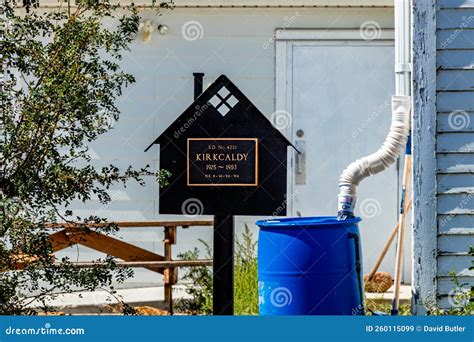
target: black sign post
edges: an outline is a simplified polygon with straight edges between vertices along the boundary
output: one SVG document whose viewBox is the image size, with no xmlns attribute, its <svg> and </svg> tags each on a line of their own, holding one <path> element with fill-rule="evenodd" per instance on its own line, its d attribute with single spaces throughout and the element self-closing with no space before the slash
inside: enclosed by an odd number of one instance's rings
<svg viewBox="0 0 474 342">
<path fill-rule="evenodd" d="M 232 315 L 234 308 L 234 217 L 231 215 L 214 215 L 213 255 L 214 260 L 213 267 L 213 311 L 214 315 Z"/>
<path fill-rule="evenodd" d="M 286 216 L 287 165 L 287 149 L 291 144 L 232 82 L 226 76 L 222 75 L 195 100 L 146 150 L 154 144 L 160 144 L 160 168 L 170 172 L 169 186 L 160 190 L 159 209 L 160 214 L 177 214 L 195 217 L 199 215 L 214 215 L 214 232 L 213 251 L 214 255 L 213 302 L 213 311 L 215 315 L 233 315 L 234 265 L 234 215 L 253 215 Z"/>
</svg>

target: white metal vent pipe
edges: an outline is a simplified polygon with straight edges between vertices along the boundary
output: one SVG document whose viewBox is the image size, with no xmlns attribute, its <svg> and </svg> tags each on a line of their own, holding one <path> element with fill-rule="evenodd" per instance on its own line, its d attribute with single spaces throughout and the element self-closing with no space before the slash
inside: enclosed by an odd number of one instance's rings
<svg viewBox="0 0 474 342">
<path fill-rule="evenodd" d="M 339 218 L 349 217 L 353 216 L 357 196 L 356 189 L 360 182 L 364 179 L 383 171 L 396 161 L 406 144 L 410 126 L 410 72 L 410 0 L 395 0 L 395 83 L 396 95 L 392 96 L 392 121 L 390 129 L 385 141 L 378 151 L 353 162 L 344 170 L 339 179 L 338 214 Z"/>
</svg>

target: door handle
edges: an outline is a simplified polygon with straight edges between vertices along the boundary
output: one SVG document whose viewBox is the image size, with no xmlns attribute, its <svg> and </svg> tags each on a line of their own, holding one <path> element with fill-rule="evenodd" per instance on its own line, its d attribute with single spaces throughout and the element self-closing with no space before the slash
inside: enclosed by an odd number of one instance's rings
<svg viewBox="0 0 474 342">
<path fill-rule="evenodd" d="M 295 141 L 295 145 L 296 149 L 300 152 L 296 152 L 295 171 L 295 184 L 300 185 L 304 185 L 306 182 L 306 144 L 304 140 L 297 140 Z"/>
</svg>

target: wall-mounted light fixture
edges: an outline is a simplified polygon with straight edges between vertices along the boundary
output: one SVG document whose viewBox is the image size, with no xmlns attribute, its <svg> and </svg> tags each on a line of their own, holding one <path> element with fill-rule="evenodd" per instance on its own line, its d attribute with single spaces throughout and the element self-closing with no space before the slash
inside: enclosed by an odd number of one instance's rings
<svg viewBox="0 0 474 342">
<path fill-rule="evenodd" d="M 159 25 L 158 26 L 158 30 L 161 35 L 166 35 L 168 33 L 169 29 L 170 28 L 166 25 L 161 24 Z"/>
<path fill-rule="evenodd" d="M 154 32 L 156 27 L 156 22 L 155 24 L 153 20 L 148 19 L 140 22 L 139 27 L 139 31 L 141 31 L 142 35 L 142 40 L 145 42 L 149 42 L 151 38 L 152 33 Z"/>
<path fill-rule="evenodd" d="M 151 38 L 153 32 L 158 28 L 158 32 L 162 35 L 166 35 L 169 31 L 169 27 L 166 25 L 158 24 L 154 21 L 150 19 L 146 19 L 146 20 L 141 21 L 139 25 L 139 31 L 141 32 L 142 36 L 142 40 L 145 42 L 149 42 Z"/>
</svg>

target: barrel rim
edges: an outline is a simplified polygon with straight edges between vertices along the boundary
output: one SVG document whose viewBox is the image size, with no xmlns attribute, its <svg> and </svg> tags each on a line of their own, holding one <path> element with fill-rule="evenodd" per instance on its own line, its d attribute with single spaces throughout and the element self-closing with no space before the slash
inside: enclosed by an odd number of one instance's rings
<svg viewBox="0 0 474 342">
<path fill-rule="evenodd" d="M 311 226 L 324 226 L 339 225 L 356 224 L 361 221 L 361 217 L 356 217 L 349 219 L 342 220 L 338 220 L 336 216 L 320 216 L 316 217 L 294 217 L 290 218 L 274 219 L 260 220 L 256 221 L 256 225 L 262 228 L 270 227 L 268 228 L 277 227 L 283 228 L 287 227 L 304 226 L 306 227 Z"/>
</svg>

